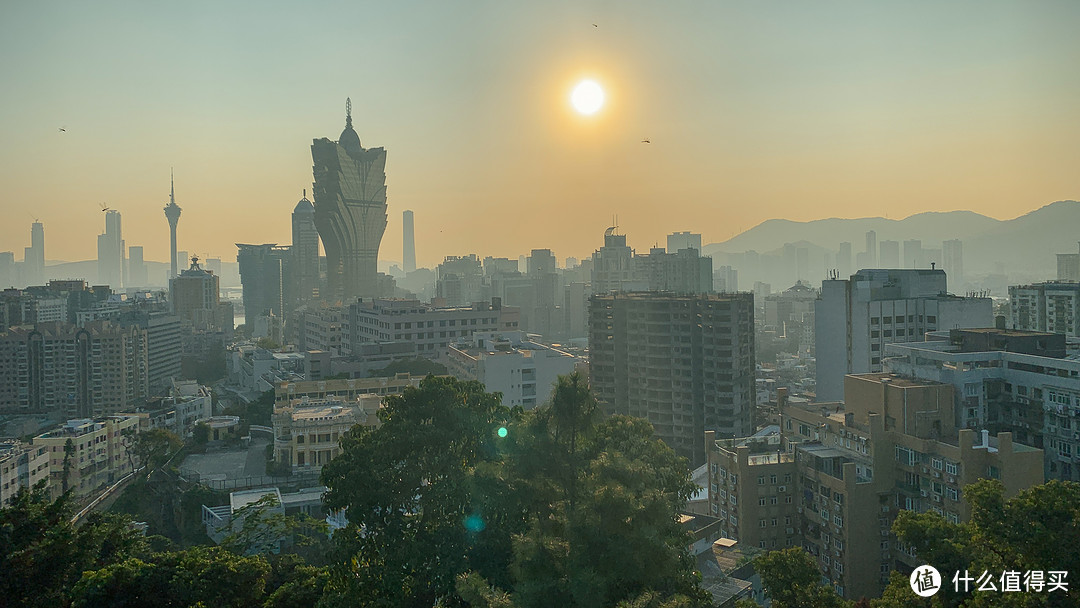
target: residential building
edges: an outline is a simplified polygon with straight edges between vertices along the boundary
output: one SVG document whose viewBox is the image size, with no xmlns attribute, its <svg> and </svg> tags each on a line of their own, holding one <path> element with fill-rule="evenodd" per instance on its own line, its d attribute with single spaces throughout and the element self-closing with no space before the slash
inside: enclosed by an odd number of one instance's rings
<svg viewBox="0 0 1080 608">
<path fill-rule="evenodd" d="M 559 375 L 570 374 L 581 361 L 573 355 L 562 350 L 530 340 L 521 331 L 476 333 L 465 339 L 451 343 L 448 350 L 447 367 L 451 374 L 463 380 L 477 380 L 483 383 L 487 391 L 501 393 L 503 405 L 510 407 L 519 406 L 529 409 L 547 402 Z"/>
<path fill-rule="evenodd" d="M 464 256 L 446 256 L 443 262 L 437 266 L 436 294 L 447 306 L 467 306 L 474 302 L 484 300 L 483 281 L 483 273 L 480 260 L 474 253 Z"/>
<path fill-rule="evenodd" d="M 285 318 L 286 303 L 290 301 L 288 294 L 292 281 L 291 264 L 293 258 L 290 247 L 284 247 L 271 243 L 254 245 L 238 243 L 237 261 L 243 290 L 242 295 L 246 322 L 250 323 L 256 318 L 270 313 L 278 319 Z"/>
<path fill-rule="evenodd" d="M 616 227 L 609 227 L 604 233 L 604 245 L 593 254 L 593 266 L 591 282 L 594 293 L 605 293 L 613 291 L 643 291 L 649 288 L 647 278 L 641 274 L 635 263 L 633 250 L 626 243 L 626 236 L 617 234 Z"/>
<path fill-rule="evenodd" d="M 456 339 L 467 337 L 475 333 L 518 329 L 518 309 L 510 307 L 503 307 L 500 301 L 478 302 L 468 306 L 453 306 L 439 307 L 409 299 L 377 299 L 359 301 L 350 305 L 348 311 L 349 344 L 351 349 L 362 343 L 393 342 L 414 342 L 418 355 L 434 359 L 444 358 L 447 346 Z"/>
<path fill-rule="evenodd" d="M 882 268 L 902 268 L 900 252 L 900 242 L 892 240 L 884 240 L 879 243 L 880 254 L 878 266 Z M 841 276 L 849 276 L 851 273 L 841 274 Z"/>
<path fill-rule="evenodd" d="M 1080 282 L 1080 253 L 1063 253 L 1057 255 L 1057 277 L 1058 281 L 1065 281 Z"/>
<path fill-rule="evenodd" d="M 16 326 L 0 335 L 0 410 L 21 413 L 45 413 L 59 417 L 71 415 L 89 416 L 131 410 L 148 395 L 147 333 L 139 327 L 125 327 L 106 321 L 96 321 L 82 328 L 66 323 L 42 323 L 35 326 Z"/>
<path fill-rule="evenodd" d="M 1057 281 L 1009 287 L 1011 323 L 1012 329 L 1060 333 L 1070 337 L 1080 337 L 1080 283 Z"/>
<path fill-rule="evenodd" d="M 941 252 L 941 263 L 944 270 L 952 281 L 954 285 L 962 285 L 964 281 L 963 266 L 963 252 L 962 241 L 958 239 L 943 240 Z"/>
<path fill-rule="evenodd" d="M 701 234 L 686 231 L 672 233 L 667 236 L 667 245 L 666 249 L 668 253 L 676 253 L 680 250 L 685 249 L 695 249 L 700 253 L 702 250 L 702 241 Z"/>
<path fill-rule="evenodd" d="M 723 535 L 768 550 L 801 545 L 818 563 L 823 582 L 848 599 L 879 596 L 892 570 L 909 572 L 921 563 L 913 549 L 899 544 L 890 529 L 899 510 L 933 511 L 957 524 L 970 518 L 970 506 L 962 501 L 963 487 L 982 478 L 1000 479 L 1008 496 L 1043 482 L 1041 451 L 1015 442 L 1010 434 L 958 429 L 951 425 L 952 386 L 879 373 L 847 376 L 845 403 L 791 405 L 781 393 L 779 436 L 718 440 L 713 432 L 708 434 L 712 510 L 716 516 L 726 512 Z"/>
<path fill-rule="evenodd" d="M 815 305 L 815 335 L 823 338 L 815 342 L 816 356 L 816 393 L 818 401 L 840 401 L 843 397 L 843 379 L 846 374 L 881 371 L 882 348 L 887 343 L 920 341 L 926 332 L 940 329 L 986 327 L 993 325 L 993 305 L 990 298 L 958 297 L 948 293 L 945 271 L 932 269 L 875 269 L 861 270 L 847 279 L 830 279 L 823 281 L 821 295 Z"/>
<path fill-rule="evenodd" d="M 14 439 L 0 441 L 0 508 L 7 507 L 20 489 L 31 489 L 40 481 L 49 479 L 49 453 L 46 447 L 41 445 L 29 445 Z"/>
<path fill-rule="evenodd" d="M 336 358 L 348 353 L 349 348 L 348 339 L 348 309 L 338 306 L 330 307 L 310 308 L 304 311 L 300 315 L 302 326 L 299 332 L 297 344 L 300 350 L 305 351 L 314 350 L 327 352 Z"/>
<path fill-rule="evenodd" d="M 313 162 L 315 223 L 325 251 L 327 270 L 328 299 L 332 302 L 348 303 L 360 298 L 371 298 L 380 296 L 377 274 L 378 249 L 387 224 L 386 150 L 382 148 L 363 148 L 359 137 L 352 127 L 351 100 L 346 100 L 346 125 L 337 142 L 324 138 L 313 140 L 311 151 Z"/>
<path fill-rule="evenodd" d="M 786 322 L 793 321 L 803 323 L 813 315 L 815 304 L 820 292 L 805 281 L 798 281 L 795 285 L 779 293 L 765 296 L 765 314 L 764 321 L 766 325 L 779 327 Z"/>
<path fill-rule="evenodd" d="M 31 232 L 31 246 L 24 249 L 23 279 L 21 287 L 32 285 L 40 285 L 45 283 L 47 279 L 45 268 L 45 249 L 43 224 L 36 220 L 32 223 Z"/>
<path fill-rule="evenodd" d="M 1067 356 L 1065 335 L 991 328 L 940 332 L 929 341 L 887 345 L 884 366 L 887 371 L 912 379 L 945 383 L 954 386 L 954 399 L 950 407 L 953 421 L 958 428 L 987 429 L 993 432 L 1009 431 L 1016 441 L 1042 449 L 1044 457 L 1044 474 L 1047 479 L 1080 481 L 1080 359 Z"/>
<path fill-rule="evenodd" d="M 45 448 L 49 458 L 49 486 L 53 496 L 59 496 L 66 488 L 72 492 L 76 500 L 83 500 L 133 471 L 133 455 L 128 448 L 132 441 L 131 435 L 138 431 L 140 417 L 128 414 L 119 414 L 101 418 L 69 420 L 58 428 L 34 437 L 31 445 Z"/>
<path fill-rule="evenodd" d="M 170 280 L 170 301 L 172 314 L 180 318 L 185 332 L 223 332 L 231 336 L 233 329 L 232 303 L 220 300 L 219 277 L 199 266 L 199 257 L 193 257 L 188 268 L 178 276 Z"/>
<path fill-rule="evenodd" d="M 148 270 L 144 258 L 144 248 L 141 246 L 130 246 L 128 249 L 128 280 L 125 286 L 129 286 L 137 288 L 145 288 L 149 286 L 149 279 Z"/>
<path fill-rule="evenodd" d="M 704 430 L 712 430 L 729 437 L 742 437 L 751 431 L 751 414 L 755 401 L 754 372 L 754 313 L 752 293 L 683 295 L 640 292 L 624 294 L 598 294 L 590 298 L 590 384 L 595 395 L 608 412 L 649 419 L 659 437 L 694 467 L 705 462 Z"/>
</svg>

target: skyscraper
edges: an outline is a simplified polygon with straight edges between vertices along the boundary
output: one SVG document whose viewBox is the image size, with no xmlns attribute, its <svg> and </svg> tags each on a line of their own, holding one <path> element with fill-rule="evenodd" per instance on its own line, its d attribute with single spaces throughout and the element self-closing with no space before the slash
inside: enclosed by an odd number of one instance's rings
<svg viewBox="0 0 1080 608">
<path fill-rule="evenodd" d="M 382 148 L 364 149 L 352 125 L 350 99 L 346 101 L 346 127 L 336 142 L 325 138 L 313 140 L 311 150 L 313 161 L 315 222 L 324 247 L 327 261 L 327 280 L 330 299 L 348 302 L 360 297 L 373 297 L 378 294 L 377 263 L 379 246 L 387 224 L 385 171 L 386 151 Z"/>
<path fill-rule="evenodd" d="M 942 246 L 942 264 L 947 275 L 950 281 L 954 286 L 958 286 L 962 285 L 963 279 L 963 266 L 962 241 L 958 239 L 944 240 Z"/>
<path fill-rule="evenodd" d="M 43 223 L 36 221 L 32 223 L 31 236 L 31 246 L 24 249 L 24 282 L 28 285 L 37 285 L 45 283 L 45 279 L 44 264 L 45 260 L 44 245 L 44 234 Z"/>
<path fill-rule="evenodd" d="M 132 246 L 128 248 L 128 287 L 144 288 L 148 286 L 148 274 L 144 259 L 144 248 L 141 246 Z"/>
<path fill-rule="evenodd" d="M 868 267 L 873 268 L 878 265 L 878 250 L 876 232 L 872 230 L 866 233 L 866 248 Z"/>
<path fill-rule="evenodd" d="M 177 226 L 181 213 L 181 209 L 175 202 L 174 180 L 171 173 L 170 186 L 170 203 L 163 209 L 170 226 L 170 258 L 171 262 L 170 275 L 170 279 L 178 276 L 177 255 Z"/>
<path fill-rule="evenodd" d="M 412 272 L 416 270 L 415 246 L 414 235 L 414 218 L 412 210 L 405 210 L 403 213 L 403 268 L 406 273 Z"/>
<path fill-rule="evenodd" d="M 121 215 L 118 211 L 109 209 L 105 213 L 105 233 L 98 235 L 98 283 L 110 285 L 115 291 L 123 286 L 124 250 L 124 242 L 122 238 Z"/>
<path fill-rule="evenodd" d="M 287 265 L 291 255 L 290 247 L 279 247 L 272 243 L 264 244 L 237 244 L 238 253 L 237 258 L 242 286 L 242 295 L 246 323 L 253 324 L 258 317 L 271 314 L 279 319 L 283 318 L 287 291 Z"/>
<path fill-rule="evenodd" d="M 715 431 L 722 437 L 741 437 L 753 432 L 751 417 L 755 402 L 754 331 L 754 305 L 751 293 L 680 295 L 636 292 L 593 295 L 589 303 L 590 384 L 595 395 L 607 412 L 649 419 L 659 437 L 678 454 L 688 458 L 693 468 L 706 461 L 704 431 Z"/>
<path fill-rule="evenodd" d="M 900 257 L 900 242 L 893 240 L 884 240 L 880 242 L 880 254 L 879 265 L 881 268 L 890 269 L 901 268 Z M 849 275 L 840 275 L 844 277 Z"/>
<path fill-rule="evenodd" d="M 313 205 L 307 198 L 305 188 L 303 197 L 296 205 L 292 214 L 292 231 L 293 279 L 296 284 L 296 294 L 297 304 L 309 301 L 318 295 L 319 281 L 319 235 L 315 222 L 315 211 Z"/>
</svg>

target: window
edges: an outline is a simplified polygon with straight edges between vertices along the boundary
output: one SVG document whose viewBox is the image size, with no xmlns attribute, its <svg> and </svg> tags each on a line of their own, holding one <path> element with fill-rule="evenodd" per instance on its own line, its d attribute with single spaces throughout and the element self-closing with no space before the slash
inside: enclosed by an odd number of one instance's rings
<svg viewBox="0 0 1080 608">
<path fill-rule="evenodd" d="M 792 496 L 788 495 L 786 496 L 785 497 L 785 504 L 792 504 Z"/>
<path fill-rule="evenodd" d="M 998 467 L 991 465 L 987 466 L 987 477 L 994 479 L 1000 479 L 1000 471 Z"/>
<path fill-rule="evenodd" d="M 758 486 L 759 485 L 764 485 L 765 483 L 765 477 L 763 476 L 759 476 L 757 479 Z"/>
<path fill-rule="evenodd" d="M 933 468 L 939 470 L 939 471 L 943 469 L 943 460 L 940 458 L 933 458 L 931 462 Z"/>
<path fill-rule="evenodd" d="M 838 515 L 834 515 L 833 520 L 834 524 L 839 527 L 843 527 L 843 519 L 842 517 Z"/>
<path fill-rule="evenodd" d="M 773 496 L 769 497 L 769 504 L 772 505 L 777 505 L 778 503 L 778 499 L 776 496 Z"/>
<path fill-rule="evenodd" d="M 946 461 L 945 464 L 945 470 L 947 474 L 952 475 L 957 475 L 958 471 L 958 466 L 954 463 Z"/>
<path fill-rule="evenodd" d="M 764 519 L 760 519 L 759 522 L 759 527 L 761 528 L 765 528 L 767 525 L 767 521 Z"/>
<path fill-rule="evenodd" d="M 765 506 L 766 504 L 766 498 L 764 497 L 759 497 L 759 506 Z"/>
<path fill-rule="evenodd" d="M 777 477 L 774 473 L 773 475 L 770 475 L 770 484 L 771 484 L 775 485 L 777 482 Z"/>
<path fill-rule="evenodd" d="M 948 498 L 953 501 L 959 501 L 959 493 L 957 489 L 949 487 L 946 487 L 945 493 Z"/>
<path fill-rule="evenodd" d="M 777 518 L 771 518 L 770 523 L 770 524 L 772 527 L 776 527 L 778 522 Z"/>
</svg>

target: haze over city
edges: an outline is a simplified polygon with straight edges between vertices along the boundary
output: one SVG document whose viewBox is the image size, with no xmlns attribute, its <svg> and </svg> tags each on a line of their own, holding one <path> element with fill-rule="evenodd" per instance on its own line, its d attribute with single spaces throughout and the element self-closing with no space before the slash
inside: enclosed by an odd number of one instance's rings
<svg viewBox="0 0 1080 608">
<path fill-rule="evenodd" d="M 1075 168 L 1080 160 L 1080 82 L 1073 75 L 1080 53 L 1074 30 L 1080 10 L 1076 3 L 734 4 L 730 3 L 390 4 L 323 3 L 318 5 L 185 3 L 167 6 L 112 3 L 9 4 L 0 10 L 0 79 L 5 83 L 0 118 L 0 180 L 5 186 L 5 220 L 0 226 L 0 249 L 22 251 L 32 217 L 46 224 L 49 260 L 93 260 L 103 204 L 122 212 L 128 245 L 144 245 L 146 260 L 168 260 L 167 226 L 160 209 L 168 201 L 170 168 L 175 168 L 182 249 L 233 261 L 236 242 L 290 242 L 287 214 L 312 182 L 311 139 L 338 135 L 346 97 L 352 96 L 355 128 L 365 147 L 386 147 L 389 220 L 380 258 L 401 258 L 400 210 L 415 210 L 418 263 L 431 267 L 450 254 L 517 256 L 542 246 L 561 256 L 588 256 L 616 213 L 620 227 L 641 250 L 675 230 L 698 230 L 706 243 L 722 241 L 769 218 L 902 217 L 921 212 L 965 209 L 1006 220 L 1061 199 L 1076 198 Z M 582 116 L 569 103 L 572 86 L 586 77 L 597 82 L 606 96 L 599 112 Z"/>
</svg>

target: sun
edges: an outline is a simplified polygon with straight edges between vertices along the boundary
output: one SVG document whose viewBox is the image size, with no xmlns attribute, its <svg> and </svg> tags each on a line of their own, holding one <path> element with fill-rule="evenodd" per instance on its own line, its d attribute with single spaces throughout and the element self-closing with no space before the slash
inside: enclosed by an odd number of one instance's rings
<svg viewBox="0 0 1080 608">
<path fill-rule="evenodd" d="M 571 103 L 577 112 L 584 115 L 590 115 L 595 113 L 600 110 L 604 103 L 605 99 L 604 91 L 598 83 L 592 80 L 583 80 L 576 85 L 573 90 L 570 97 Z"/>
</svg>

